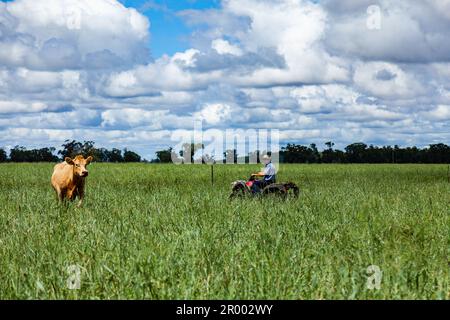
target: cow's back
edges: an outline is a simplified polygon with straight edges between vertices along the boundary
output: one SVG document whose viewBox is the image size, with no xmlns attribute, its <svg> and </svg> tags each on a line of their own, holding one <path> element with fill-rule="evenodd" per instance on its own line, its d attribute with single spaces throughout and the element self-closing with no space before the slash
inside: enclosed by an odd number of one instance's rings
<svg viewBox="0 0 450 320">
<path fill-rule="evenodd" d="M 55 165 L 53 174 L 51 180 L 52 184 L 55 188 L 57 186 L 60 188 L 68 187 L 67 186 L 70 182 L 72 178 L 73 173 L 73 169 L 72 166 L 64 162 L 59 164 Z"/>
</svg>

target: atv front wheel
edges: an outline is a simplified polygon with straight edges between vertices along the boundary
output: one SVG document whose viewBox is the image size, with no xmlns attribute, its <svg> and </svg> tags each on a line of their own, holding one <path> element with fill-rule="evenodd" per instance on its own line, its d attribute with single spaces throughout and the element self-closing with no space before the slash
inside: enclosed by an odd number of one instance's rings
<svg viewBox="0 0 450 320">
<path fill-rule="evenodd" d="M 230 200 L 235 199 L 239 199 L 244 198 L 247 194 L 246 190 L 242 186 L 239 186 L 235 187 L 229 197 Z"/>
</svg>

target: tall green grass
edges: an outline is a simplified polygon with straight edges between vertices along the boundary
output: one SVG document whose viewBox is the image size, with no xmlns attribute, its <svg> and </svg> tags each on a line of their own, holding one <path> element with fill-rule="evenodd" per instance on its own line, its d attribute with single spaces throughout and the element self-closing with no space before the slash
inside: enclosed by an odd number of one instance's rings
<svg viewBox="0 0 450 320">
<path fill-rule="evenodd" d="M 215 166 L 215 186 L 211 187 L 209 166 L 189 166 L 130 164 L 92 164 L 87 184 L 87 198 L 82 208 L 59 206 L 49 183 L 53 165 L 45 164 L 0 164 L 0 298 L 7 299 L 213 299 L 449 299 L 450 191 L 445 166 L 433 165 L 281 165 L 279 180 L 296 182 L 302 190 L 300 199 L 286 202 L 274 199 L 228 201 L 232 180 L 246 178 L 260 166 Z M 382 269 L 381 288 L 377 290 L 367 289 L 367 268 L 375 264 Z M 68 270 L 69 265 L 81 266 L 81 289 L 73 290 L 67 289 Z"/>
</svg>

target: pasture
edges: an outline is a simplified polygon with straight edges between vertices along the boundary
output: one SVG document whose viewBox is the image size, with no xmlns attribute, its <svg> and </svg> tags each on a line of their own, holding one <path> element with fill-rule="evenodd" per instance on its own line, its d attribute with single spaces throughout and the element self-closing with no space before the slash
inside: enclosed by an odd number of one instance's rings
<svg viewBox="0 0 450 320">
<path fill-rule="evenodd" d="M 53 164 L 0 164 L 0 299 L 322 299 L 449 299 L 450 207 L 450 184 L 447 179 L 447 167 L 443 165 L 280 165 L 279 181 L 291 180 L 301 186 L 300 200 L 284 202 L 276 199 L 228 201 L 231 181 L 246 178 L 261 166 L 215 165 L 215 186 L 211 187 L 209 167 L 197 165 L 95 164 L 90 165 L 84 206 L 77 209 L 74 203 L 66 207 L 57 205 L 50 181 Z M 367 285 L 369 265 L 379 266 L 382 276 L 379 289 L 369 290 Z M 80 290 L 70 290 L 67 286 L 72 264 L 80 267 Z"/>
</svg>

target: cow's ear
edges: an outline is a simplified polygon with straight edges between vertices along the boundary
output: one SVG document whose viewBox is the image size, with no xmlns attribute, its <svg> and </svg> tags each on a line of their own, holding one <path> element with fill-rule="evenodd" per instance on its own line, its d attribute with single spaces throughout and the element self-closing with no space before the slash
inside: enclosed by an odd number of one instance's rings
<svg viewBox="0 0 450 320">
<path fill-rule="evenodd" d="M 86 159 L 86 165 L 90 164 L 93 160 L 93 158 L 94 157 L 90 156 Z"/>
<path fill-rule="evenodd" d="M 65 160 L 66 163 L 70 165 L 73 165 L 74 163 L 72 159 L 68 157 L 66 157 Z"/>
</svg>

